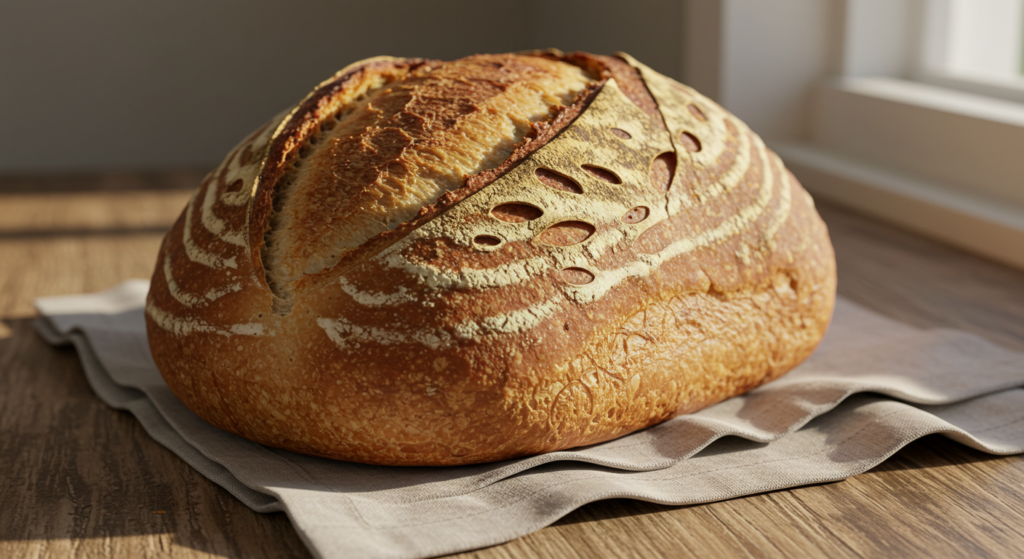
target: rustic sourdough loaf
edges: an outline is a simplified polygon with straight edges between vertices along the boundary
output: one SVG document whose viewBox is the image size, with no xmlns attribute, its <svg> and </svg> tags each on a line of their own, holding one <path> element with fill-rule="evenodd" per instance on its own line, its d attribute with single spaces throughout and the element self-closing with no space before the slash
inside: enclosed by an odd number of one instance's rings
<svg viewBox="0 0 1024 559">
<path fill-rule="evenodd" d="M 341 71 L 247 138 L 205 179 L 162 244 L 147 303 L 146 318 L 153 357 L 172 390 L 196 413 L 215 425 L 266 445 L 332 458 L 377 464 L 444 465 L 491 461 L 602 442 L 733 396 L 781 375 L 809 355 L 827 329 L 835 298 L 835 262 L 827 232 L 805 191 L 755 134 L 714 102 L 629 58 L 550 52 L 475 56 L 452 62 L 381 57 L 359 62 Z"/>
</svg>

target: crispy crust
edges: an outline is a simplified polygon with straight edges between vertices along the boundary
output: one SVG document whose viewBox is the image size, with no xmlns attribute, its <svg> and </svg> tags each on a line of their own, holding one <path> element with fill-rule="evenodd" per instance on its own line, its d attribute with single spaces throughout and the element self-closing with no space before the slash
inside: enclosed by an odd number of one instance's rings
<svg viewBox="0 0 1024 559">
<path fill-rule="evenodd" d="M 406 223 L 365 243 L 335 266 L 297 282 L 288 313 L 276 313 L 261 255 L 272 212 L 275 186 L 318 123 L 353 100 L 370 77 L 399 76 L 425 61 L 381 58 L 352 65 L 322 84 L 293 111 L 278 117 L 244 141 L 202 184 L 162 245 L 147 304 L 147 323 L 154 359 L 172 390 L 197 414 L 217 426 L 264 444 L 314 455 L 375 464 L 444 465 L 492 461 L 600 442 L 712 404 L 776 378 L 810 355 L 827 328 L 835 298 L 835 262 L 827 232 L 805 191 L 756 135 L 713 102 L 630 59 L 550 52 L 533 54 L 577 64 L 601 79 L 573 104 L 539 126 L 500 168 L 477 175 Z M 490 211 L 503 204 L 524 204 L 542 212 L 509 212 L 534 219 L 503 221 Z M 558 190 L 543 179 L 549 174 L 576 185 L 582 193 Z M 634 208 L 644 208 L 644 220 L 621 219 Z"/>
</svg>

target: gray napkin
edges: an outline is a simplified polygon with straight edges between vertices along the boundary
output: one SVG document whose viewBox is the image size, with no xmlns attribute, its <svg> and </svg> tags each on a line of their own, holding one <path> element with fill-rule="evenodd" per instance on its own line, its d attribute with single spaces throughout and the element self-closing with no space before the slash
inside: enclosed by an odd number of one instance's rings
<svg viewBox="0 0 1024 559">
<path fill-rule="evenodd" d="M 313 458 L 258 445 L 210 426 L 182 405 L 163 382 L 149 354 L 142 309 L 148 282 L 135 280 L 101 293 L 38 299 L 37 331 L 52 344 L 74 343 L 92 388 L 110 406 L 131 411 L 153 438 L 258 512 L 285 511 L 313 554 L 319 557 L 429 557 L 502 543 L 544 527 L 579 506 L 596 500 L 625 497 L 678 505 L 708 502 L 783 488 L 842 479 L 870 469 L 916 438 L 937 432 L 979 450 L 999 454 L 1024 453 L 1024 389 L 1024 357 L 961 331 L 919 330 L 887 319 L 841 299 L 830 331 L 813 357 L 783 378 L 744 395 L 629 436 L 598 445 L 494 464 L 444 468 L 377 467 Z"/>
</svg>

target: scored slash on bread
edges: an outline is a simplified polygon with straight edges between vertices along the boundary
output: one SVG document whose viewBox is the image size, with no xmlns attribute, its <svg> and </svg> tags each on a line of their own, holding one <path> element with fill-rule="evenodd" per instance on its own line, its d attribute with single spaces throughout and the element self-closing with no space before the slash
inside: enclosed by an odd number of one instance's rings
<svg viewBox="0 0 1024 559">
<path fill-rule="evenodd" d="M 468 58 L 454 63 L 380 57 L 352 65 L 325 82 L 293 110 L 277 117 L 246 140 L 204 181 L 163 243 L 145 312 L 154 358 L 171 389 L 198 415 L 220 427 L 267 445 L 320 456 L 377 464 L 442 465 L 491 461 L 605 441 L 749 390 L 786 372 L 809 355 L 827 329 L 835 297 L 835 261 L 826 230 L 805 191 L 755 133 L 715 103 L 632 59 L 548 52 Z M 568 106 L 552 105 L 547 117 L 519 125 L 515 144 L 473 168 L 477 173 L 419 198 L 419 212 L 403 211 L 357 242 L 334 240 L 336 206 L 290 207 L 302 197 L 286 195 L 306 158 L 319 157 L 324 122 L 343 127 L 345 115 L 372 107 L 382 91 L 459 64 L 492 64 L 497 71 L 568 66 L 591 81 L 554 80 Z M 398 176 L 407 171 L 390 165 L 437 149 L 458 150 L 475 140 L 459 136 L 459 118 L 419 138 L 410 127 L 402 158 L 365 162 Z M 322 173 L 309 190 L 359 187 Z M 283 274 L 277 264 L 308 252 L 317 257 Z M 280 231 L 296 223 L 304 229 L 304 244 Z M 463 111 L 469 121 L 486 104 L 475 99 Z M 338 144 L 379 137 L 358 130 Z M 491 79 L 486 85 L 502 95 L 511 87 Z M 279 217 L 291 211 L 290 225 Z"/>
</svg>

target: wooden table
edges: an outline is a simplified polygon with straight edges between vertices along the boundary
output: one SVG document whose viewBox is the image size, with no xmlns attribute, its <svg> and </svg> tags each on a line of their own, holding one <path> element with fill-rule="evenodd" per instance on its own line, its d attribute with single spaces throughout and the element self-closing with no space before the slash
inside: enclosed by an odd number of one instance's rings
<svg viewBox="0 0 1024 559">
<path fill-rule="evenodd" d="M 0 179 L 0 557 L 102 556 L 121 557 L 308 557 L 284 514 L 256 514 L 148 437 L 130 414 L 109 409 L 90 391 L 73 350 L 49 348 L 31 329 L 33 297 L 97 291 L 131 277 L 149 277 L 161 237 L 185 203 L 200 174 L 184 172 L 143 175 L 106 175 L 49 179 Z M 913 443 L 876 469 L 842 482 L 775 492 L 701 506 L 669 507 L 628 500 L 605 501 L 582 507 L 548 528 L 507 544 L 459 556 L 484 558 L 527 557 L 920 556 L 1011 556 L 1024 551 L 1024 457 L 991 457 L 936 436 Z M 1008 348 L 1024 351 L 1024 273 L 898 230 L 831 206 L 821 205 L 838 253 L 841 295 L 914 326 L 946 326 L 972 331 Z"/>
</svg>

